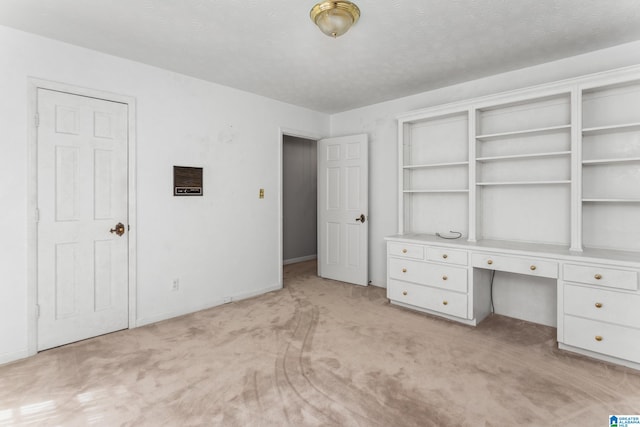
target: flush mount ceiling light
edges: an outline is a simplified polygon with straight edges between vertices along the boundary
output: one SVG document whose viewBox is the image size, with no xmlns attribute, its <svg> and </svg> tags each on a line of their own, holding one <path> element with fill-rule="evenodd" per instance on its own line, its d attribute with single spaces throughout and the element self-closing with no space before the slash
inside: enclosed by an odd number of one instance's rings
<svg viewBox="0 0 640 427">
<path fill-rule="evenodd" d="M 356 23 L 360 16 L 360 10 L 353 2 L 346 1 L 326 1 L 318 3 L 311 9 L 310 14 L 311 19 L 320 29 L 325 34 L 335 38 L 342 35 L 348 31 L 352 25 Z"/>
</svg>

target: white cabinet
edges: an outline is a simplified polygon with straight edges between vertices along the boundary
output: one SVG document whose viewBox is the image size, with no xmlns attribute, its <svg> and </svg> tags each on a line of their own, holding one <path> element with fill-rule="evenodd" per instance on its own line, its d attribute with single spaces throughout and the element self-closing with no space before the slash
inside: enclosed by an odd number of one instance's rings
<svg viewBox="0 0 640 427">
<path fill-rule="evenodd" d="M 393 303 L 417 310 L 444 317 L 474 326 L 488 314 L 488 307 L 485 301 L 476 301 L 473 291 L 469 284 L 471 271 L 468 265 L 469 251 L 425 244 L 422 240 L 419 244 L 398 240 L 389 240 L 387 244 L 388 264 L 387 296 Z M 424 254 L 420 260 L 414 256 L 418 253 Z"/>
<path fill-rule="evenodd" d="M 588 250 L 580 254 L 548 245 L 493 241 L 469 242 L 464 240 L 450 241 L 431 235 L 412 234 L 387 237 L 387 295 L 391 303 L 474 326 L 483 320 L 490 312 L 492 270 L 554 280 L 557 284 L 558 341 L 560 348 L 640 369 L 640 261 L 635 253 L 616 252 L 617 258 L 608 252 Z"/>
<path fill-rule="evenodd" d="M 589 351 L 640 364 L 640 294 L 636 292 L 621 291 L 616 289 L 637 289 L 637 271 L 608 269 L 586 265 L 566 265 L 564 272 L 564 281 L 560 285 L 560 290 L 563 294 L 563 305 L 559 309 L 559 314 L 562 318 L 559 327 L 558 335 L 561 348 L 572 350 L 577 349 L 585 349 Z M 602 287 L 607 285 L 609 289 Z"/>
<path fill-rule="evenodd" d="M 557 281 L 558 341 L 562 348 L 627 364 L 640 363 L 640 325 L 620 314 L 612 315 L 611 304 L 618 310 L 640 312 L 638 277 L 640 266 L 640 67 L 633 67 L 406 113 L 398 118 L 399 190 L 399 235 L 388 238 L 388 297 L 395 303 L 474 325 L 488 314 L 487 279 L 491 270 L 541 277 Z M 605 300 L 607 309 L 582 307 L 582 301 Z M 435 236 L 453 231 L 463 234 L 459 240 L 446 240 Z M 630 340 L 637 344 L 623 345 Z"/>
</svg>

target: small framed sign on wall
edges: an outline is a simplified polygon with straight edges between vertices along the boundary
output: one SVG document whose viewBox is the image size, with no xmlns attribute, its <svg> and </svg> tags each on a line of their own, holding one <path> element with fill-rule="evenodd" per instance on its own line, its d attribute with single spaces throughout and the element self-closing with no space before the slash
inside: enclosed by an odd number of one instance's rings
<svg viewBox="0 0 640 427">
<path fill-rule="evenodd" d="M 203 181 L 203 168 L 199 167 L 195 167 L 173 166 L 174 188 L 173 193 L 174 196 L 203 196 L 203 189 L 202 185 Z"/>
</svg>

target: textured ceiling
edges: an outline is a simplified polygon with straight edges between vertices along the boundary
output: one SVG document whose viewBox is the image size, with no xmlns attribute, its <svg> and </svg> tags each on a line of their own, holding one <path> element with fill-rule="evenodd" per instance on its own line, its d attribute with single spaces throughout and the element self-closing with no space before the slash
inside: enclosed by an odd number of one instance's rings
<svg viewBox="0 0 640 427">
<path fill-rule="evenodd" d="M 1 0 L 0 5 L 0 24 L 171 70 L 323 112 L 338 112 L 493 74 L 520 68 L 640 39 L 640 0 L 357 0 L 362 14 L 359 22 L 345 35 L 337 39 L 328 38 L 314 26 L 307 15 L 315 0 L 119 0 L 99 1 L 77 0 Z"/>
</svg>

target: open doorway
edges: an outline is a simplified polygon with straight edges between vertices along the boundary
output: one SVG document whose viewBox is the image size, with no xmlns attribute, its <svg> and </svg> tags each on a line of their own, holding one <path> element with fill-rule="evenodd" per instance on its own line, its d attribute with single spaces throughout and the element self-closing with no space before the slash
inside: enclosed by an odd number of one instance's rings
<svg viewBox="0 0 640 427">
<path fill-rule="evenodd" d="M 317 140 L 287 135 L 283 135 L 282 146 L 282 261 L 285 279 L 289 270 L 295 270 L 294 264 L 307 263 L 300 266 L 316 272 L 317 246 Z"/>
<path fill-rule="evenodd" d="M 280 151 L 279 222 L 280 247 L 278 253 L 279 285 L 284 286 L 282 265 L 295 265 L 306 262 L 317 265 L 317 276 L 364 286 L 368 284 L 368 142 L 366 134 L 326 138 L 287 132 L 280 129 Z"/>
</svg>

